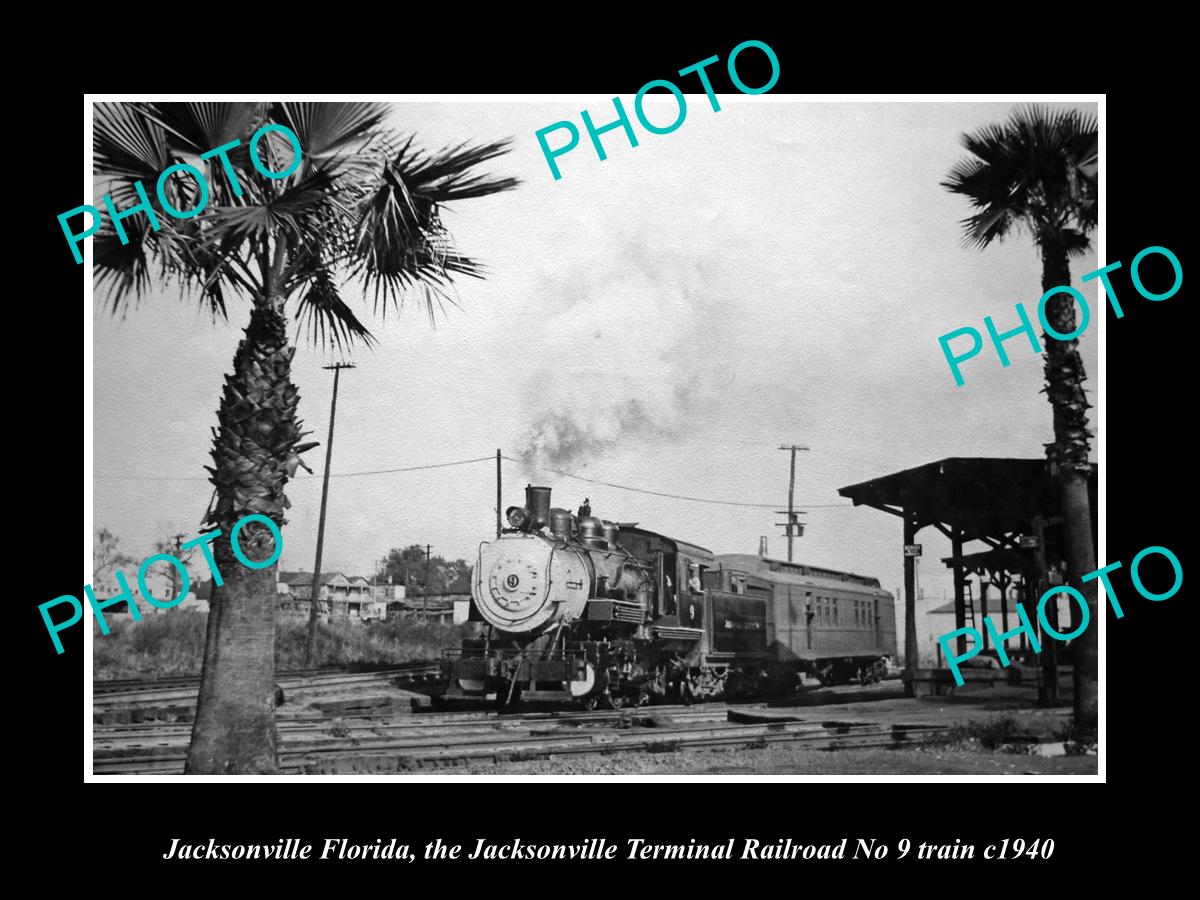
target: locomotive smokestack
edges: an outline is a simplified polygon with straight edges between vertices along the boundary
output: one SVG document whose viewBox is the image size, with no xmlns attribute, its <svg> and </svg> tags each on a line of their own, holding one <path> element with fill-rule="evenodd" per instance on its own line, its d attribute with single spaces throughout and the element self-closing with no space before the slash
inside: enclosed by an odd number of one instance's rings
<svg viewBox="0 0 1200 900">
<path fill-rule="evenodd" d="M 537 530 L 548 524 L 550 520 L 551 489 L 546 487 L 527 485 L 526 490 L 526 508 L 531 515 L 530 530 Z"/>
</svg>

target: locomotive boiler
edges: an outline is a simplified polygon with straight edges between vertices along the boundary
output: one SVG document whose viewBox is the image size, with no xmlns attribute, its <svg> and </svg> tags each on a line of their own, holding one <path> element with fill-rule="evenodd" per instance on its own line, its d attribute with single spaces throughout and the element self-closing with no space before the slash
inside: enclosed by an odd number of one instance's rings
<svg viewBox="0 0 1200 900">
<path fill-rule="evenodd" d="M 507 509 L 508 525 L 495 540 L 482 543 L 472 573 L 471 601 L 456 606 L 455 622 L 476 622 L 478 635 L 443 653 L 448 698 L 494 699 L 500 706 L 524 700 L 577 700 L 590 709 L 601 703 L 614 708 L 670 697 L 738 696 L 795 688 L 803 672 L 827 682 L 877 678 L 883 658 L 895 653 L 895 620 L 892 598 L 873 578 L 748 555 L 717 556 L 701 547 L 636 526 L 595 517 L 586 499 L 576 513 L 552 507 L 550 488 L 527 486 L 525 505 Z"/>
</svg>

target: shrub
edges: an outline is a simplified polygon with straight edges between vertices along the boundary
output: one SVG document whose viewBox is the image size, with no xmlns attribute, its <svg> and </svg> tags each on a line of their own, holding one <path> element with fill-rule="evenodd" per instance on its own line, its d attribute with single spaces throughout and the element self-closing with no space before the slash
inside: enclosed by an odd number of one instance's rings
<svg viewBox="0 0 1200 900">
<path fill-rule="evenodd" d="M 93 671 L 96 678 L 163 677 L 198 674 L 202 663 L 207 623 L 207 613 L 179 609 L 169 614 L 146 616 L 139 624 L 126 617 L 112 621 L 108 637 L 101 634 L 98 624 L 94 624 Z"/>
<path fill-rule="evenodd" d="M 1094 714 L 1081 722 L 1077 722 L 1073 716 L 1070 721 L 1063 729 L 1057 732 L 1055 736 L 1064 743 L 1065 752 L 1069 755 L 1081 755 L 1096 747 L 1098 740 L 1098 717 Z"/>
<path fill-rule="evenodd" d="M 1028 736 L 1013 717 L 1002 717 L 983 721 L 970 721 L 965 724 L 952 726 L 943 741 L 950 744 L 976 742 L 985 749 L 994 750 L 1004 744 L 1026 741 Z"/>
<path fill-rule="evenodd" d="M 190 610 L 177 610 L 145 617 L 140 623 L 124 618 L 113 622 L 109 636 L 103 636 L 95 625 L 93 667 L 94 677 L 102 679 L 198 675 L 201 670 L 207 624 L 207 613 Z M 454 626 L 403 618 L 380 622 L 322 621 L 318 623 L 315 662 L 317 666 L 384 665 L 437 660 L 444 648 L 458 647 L 469 626 Z M 276 666 L 280 669 L 304 668 L 308 621 L 292 617 L 278 621 L 276 639 Z"/>
<path fill-rule="evenodd" d="M 401 618 L 384 622 L 356 623 L 348 621 L 318 622 L 316 645 L 316 664 L 346 666 L 353 664 L 368 665 L 395 664 L 439 659 L 444 648 L 458 646 L 462 637 L 461 627 Z M 280 669 L 304 668 L 308 622 L 294 619 L 278 623 L 276 663 Z"/>
</svg>

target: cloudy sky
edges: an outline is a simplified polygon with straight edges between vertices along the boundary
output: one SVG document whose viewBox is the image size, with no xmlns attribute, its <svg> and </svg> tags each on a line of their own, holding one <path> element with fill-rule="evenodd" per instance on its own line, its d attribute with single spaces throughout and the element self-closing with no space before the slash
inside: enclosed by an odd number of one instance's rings
<svg viewBox="0 0 1200 900">
<path fill-rule="evenodd" d="M 722 98 L 719 113 L 692 95 L 685 124 L 669 136 L 640 133 L 636 149 L 617 130 L 603 136 L 609 159 L 600 162 L 586 141 L 559 160 L 564 178 L 554 181 L 534 137 L 536 130 L 589 109 L 597 123 L 608 121 L 611 98 L 397 104 L 391 122 L 426 147 L 512 137 L 515 149 L 491 168 L 524 181 L 515 191 L 459 204 L 446 218 L 459 247 L 491 267 L 488 280 L 459 282 L 459 304 L 433 326 L 418 305 L 372 323 L 379 345 L 355 352 L 340 387 L 323 567 L 367 575 L 390 547 L 429 542 L 440 555 L 471 558 L 494 529 L 494 462 L 408 472 L 357 474 L 505 454 L 505 505 L 519 503 L 529 479 L 552 486 L 556 505 L 573 507 L 589 496 L 597 516 L 641 524 L 721 552 L 756 552 L 760 535 L 769 535 L 771 555 L 786 555 L 773 511 L 670 499 L 577 481 L 550 470 L 667 494 L 785 507 L 789 456 L 776 447 L 793 441 L 813 448 L 798 457 L 796 497 L 808 526 L 796 559 L 877 576 L 893 591 L 903 582 L 899 519 L 843 501 L 836 488 L 950 456 L 1040 457 L 1052 435 L 1039 358 L 1017 339 L 1008 343 L 1012 365 L 1004 369 L 990 350 L 965 365 L 966 386 L 955 388 L 937 336 L 992 314 L 1001 328 L 1016 326 L 1015 302 L 1034 310 L 1040 293 L 1040 258 L 1027 235 L 982 252 L 962 246 L 959 224 L 969 205 L 938 185 L 962 152 L 959 133 L 1005 118 L 1013 104 L 811 104 L 772 95 Z M 211 492 L 204 473 L 220 388 L 248 317 L 248 306 L 231 304 L 231 321 L 215 323 L 173 291 L 150 295 L 123 318 L 94 315 L 94 527 L 113 529 L 129 552 L 145 552 L 168 533 L 196 534 Z M 293 504 L 284 536 L 284 566 L 312 570 L 332 379 L 333 354 L 302 344 L 293 367 L 304 421 L 321 443 L 287 490 Z M 950 586 L 938 560 L 949 544 L 927 528 L 921 585 L 938 597 Z M 1081 343 L 1088 375 L 1096 375 L 1096 316 Z M 674 100 L 646 105 L 653 122 L 672 119 Z M 1073 281 L 1097 266 L 1095 253 L 1072 262 Z M 355 308 L 367 322 L 371 305 L 363 298 Z M 1095 281 L 1082 290 L 1096 309 Z"/>
</svg>

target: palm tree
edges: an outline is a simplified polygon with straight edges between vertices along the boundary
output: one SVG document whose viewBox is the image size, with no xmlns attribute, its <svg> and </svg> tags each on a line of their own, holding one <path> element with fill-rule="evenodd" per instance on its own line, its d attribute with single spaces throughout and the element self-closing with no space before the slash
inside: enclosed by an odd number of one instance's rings
<svg viewBox="0 0 1200 900">
<path fill-rule="evenodd" d="M 942 187 L 969 197 L 976 212 L 962 221 L 967 242 L 981 249 L 1018 231 L 1028 230 L 1042 257 L 1042 291 L 1070 284 L 1069 258 L 1087 251 L 1097 220 L 1098 131 L 1095 116 L 1077 111 L 1019 107 L 1008 120 L 963 136 L 963 143 L 971 155 L 954 166 Z M 1090 613 L 1090 625 L 1075 643 L 1075 714 L 1077 723 L 1095 722 L 1098 684 L 1096 581 L 1081 583 L 1079 577 L 1096 569 L 1088 491 L 1090 435 L 1087 418 L 1088 403 L 1083 386 L 1087 376 L 1075 340 L 1057 340 L 1043 334 L 1045 389 L 1053 411 L 1054 442 L 1046 446 L 1047 457 L 1060 482 L 1068 582 L 1083 590 Z M 1046 303 L 1046 321 L 1059 334 L 1073 333 L 1076 326 L 1075 306 L 1070 296 L 1059 292 Z"/>
<path fill-rule="evenodd" d="M 294 349 L 285 330 L 290 312 L 310 342 L 342 348 L 375 340 L 342 297 L 340 284 L 353 279 L 373 298 L 376 313 L 400 307 L 410 290 L 417 291 L 431 319 L 447 300 L 455 275 L 482 276 L 479 264 L 455 251 L 440 217 L 444 204 L 509 189 L 518 182 L 477 173 L 475 168 L 507 151 L 507 142 L 449 148 L 434 154 L 419 153 L 385 126 L 386 107 L 370 103 L 121 103 L 96 105 L 94 136 L 95 171 L 119 211 L 137 205 L 139 180 L 150 196 L 162 170 L 187 162 L 205 174 L 209 197 L 199 215 L 179 220 L 158 210 L 156 231 L 143 212 L 124 220 L 125 243 L 108 222 L 95 239 L 96 276 L 115 314 L 154 286 L 177 287 L 220 319 L 228 320 L 227 300 L 235 296 L 249 303 L 249 318 L 221 396 L 209 470 L 215 491 L 206 522 L 222 531 L 212 550 L 225 585 L 212 594 L 200 695 L 187 763 L 188 773 L 263 773 L 277 770 L 273 696 L 276 593 L 274 565 L 257 571 L 237 562 L 228 540 L 232 526 L 246 514 L 264 514 L 282 528 L 289 503 L 283 491 L 308 448 L 297 411 L 300 396 L 289 375 Z M 264 178 L 251 162 L 248 139 L 267 124 L 283 125 L 299 138 L 302 163 L 284 178 Z M 284 173 L 295 156 L 284 132 L 271 130 L 258 142 L 258 157 L 271 172 Z M 165 183 L 166 198 L 176 210 L 191 210 L 204 200 L 198 180 L 178 173 Z M 275 555 L 271 530 L 254 522 L 239 533 L 239 546 L 249 558 L 262 561 Z M 241 142 L 225 155 L 203 160 L 201 155 L 234 141 Z"/>
</svg>

